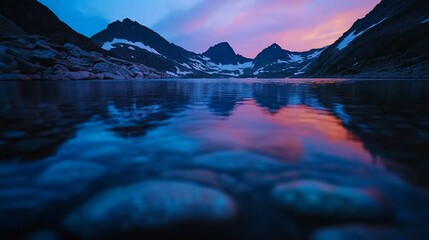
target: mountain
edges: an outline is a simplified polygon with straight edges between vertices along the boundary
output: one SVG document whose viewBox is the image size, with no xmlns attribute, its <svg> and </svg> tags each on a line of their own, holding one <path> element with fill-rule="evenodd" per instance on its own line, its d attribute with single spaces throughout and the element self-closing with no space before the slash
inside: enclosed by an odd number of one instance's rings
<svg viewBox="0 0 429 240">
<path fill-rule="evenodd" d="M 268 78 L 273 77 L 296 76 L 304 73 L 309 64 L 315 59 L 323 52 L 324 48 L 320 49 L 314 49 L 309 51 L 303 52 L 293 52 L 282 49 L 278 44 L 273 44 L 265 49 L 254 59 L 252 67 L 246 72 L 248 76 L 255 75 L 259 77 L 264 77 Z"/>
<path fill-rule="evenodd" d="M 205 52 L 204 51 L 203 55 L 210 58 L 213 63 L 226 65 L 231 64 L 243 64 L 243 63 L 251 61 L 251 59 L 246 58 L 240 55 L 235 53 L 232 47 L 227 42 L 223 42 L 211 47 Z"/>
<path fill-rule="evenodd" d="M 343 76 L 352 77 L 359 77 L 378 78 L 382 77 L 395 78 L 429 78 L 429 1 L 425 0 L 382 0 L 374 9 L 362 19 L 358 20 L 347 32 L 332 45 L 325 50 L 315 62 L 310 65 L 305 76 L 312 77 L 339 77 Z"/>
<path fill-rule="evenodd" d="M 28 34 L 48 37 L 53 43 L 60 44 L 71 43 L 87 51 L 104 52 L 96 44 L 86 37 L 78 33 L 63 22 L 47 7 L 35 0 L 2 0 L 0 6 L 0 14 L 11 21 L 18 26 Z"/>
<path fill-rule="evenodd" d="M 131 79 L 160 78 L 167 77 L 167 74 L 160 73 L 144 65 L 104 55 L 105 51 L 83 35 L 79 34 L 62 22 L 47 8 L 35 0 L 23 0 L 17 1 L 3 0 L 0 9 L 0 80 L 32 80 L 36 79 L 47 80 L 65 80 L 74 79 L 78 80 L 91 79 Z"/>
<path fill-rule="evenodd" d="M 243 62 L 245 58 L 235 54 L 232 48 L 225 51 L 233 52 L 233 58 L 229 59 L 221 59 L 220 54 L 215 53 L 216 48 L 222 50 L 226 49 L 221 45 L 209 51 L 214 56 L 220 57 L 213 62 L 210 57 L 189 51 L 168 41 L 156 32 L 138 23 L 127 18 L 122 21 L 116 21 L 108 25 L 106 29 L 98 33 L 91 37 L 92 40 L 105 50 L 109 51 L 122 58 L 135 62 L 141 63 L 176 77 L 184 76 L 189 77 L 216 77 L 233 76 L 237 77 L 241 74 L 239 62 Z M 235 65 L 225 63 L 238 59 Z"/>
<path fill-rule="evenodd" d="M 173 72 L 177 71 L 176 67 L 181 68 L 180 63 L 187 61 L 196 54 L 189 52 L 182 48 L 171 43 L 154 31 L 138 23 L 127 18 L 122 21 L 117 21 L 109 24 L 107 28 L 91 37 L 92 42 L 93 41 L 105 50 L 112 52 L 118 56 L 119 56 L 130 61 L 138 62 L 157 69 L 164 72 L 168 71 Z"/>
<path fill-rule="evenodd" d="M 116 21 L 108 25 L 106 29 L 94 35 L 91 39 L 103 49 L 129 61 L 141 63 L 176 77 L 289 77 L 301 74 L 305 69 L 308 64 L 318 57 L 320 53 L 324 49 L 317 49 L 305 52 L 292 52 L 281 49 L 279 45 L 273 45 L 265 50 L 255 59 L 246 58 L 236 53 L 229 43 L 223 42 L 210 47 L 206 52 L 200 54 L 189 51 L 168 41 L 159 34 L 135 21 L 128 19 L 121 21 Z"/>
</svg>

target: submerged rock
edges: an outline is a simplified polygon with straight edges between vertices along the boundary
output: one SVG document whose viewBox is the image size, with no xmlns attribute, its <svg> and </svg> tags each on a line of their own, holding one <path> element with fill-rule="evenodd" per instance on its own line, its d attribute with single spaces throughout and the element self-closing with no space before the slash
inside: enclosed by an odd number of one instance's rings
<svg viewBox="0 0 429 240">
<path fill-rule="evenodd" d="M 265 156 L 254 153 L 241 151 L 226 151 L 224 152 L 216 152 L 216 153 L 199 156 L 191 160 L 190 164 L 197 166 L 210 168 L 215 170 L 234 171 L 268 171 L 281 169 L 285 166 L 280 162 Z"/>
<path fill-rule="evenodd" d="M 387 206 L 372 192 L 361 189 L 357 189 L 346 187 L 337 186 L 325 183 L 313 181 L 298 181 L 279 185 L 273 189 L 272 194 L 273 200 L 282 208 L 289 212 L 306 217 L 339 220 L 361 220 L 382 219 L 386 218 L 389 213 Z"/>
<path fill-rule="evenodd" d="M 41 173 L 37 179 L 37 184 L 50 185 L 55 185 L 68 184 L 76 182 L 78 184 L 82 184 L 82 181 L 87 181 L 95 179 L 103 175 L 107 171 L 106 167 L 94 163 L 75 161 L 62 161 L 48 168 Z"/>
<path fill-rule="evenodd" d="M 324 229 L 318 231 L 312 236 L 312 240 L 373 240 L 377 239 L 396 240 L 400 240 L 415 239 L 410 236 L 397 231 L 398 230 L 389 229 L 367 228 L 360 226 L 346 226 L 344 227 L 335 227 Z"/>
<path fill-rule="evenodd" d="M 94 197 L 86 203 L 74 211 L 66 218 L 65 225 L 68 230 L 84 238 L 89 238 L 112 234 L 118 234 L 130 231 L 141 231 L 201 220 L 206 221 L 220 221 L 227 220 L 234 217 L 236 209 L 233 200 L 225 194 L 216 190 L 202 187 L 192 184 L 169 181 L 150 181 L 109 190 Z"/>
</svg>

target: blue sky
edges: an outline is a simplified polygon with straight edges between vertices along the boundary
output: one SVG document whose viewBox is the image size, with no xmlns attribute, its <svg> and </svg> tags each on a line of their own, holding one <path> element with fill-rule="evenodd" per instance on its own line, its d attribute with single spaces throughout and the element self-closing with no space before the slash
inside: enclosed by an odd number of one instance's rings
<svg viewBox="0 0 429 240">
<path fill-rule="evenodd" d="M 114 21 L 129 18 L 153 29 L 170 41 L 187 49 L 197 52 L 203 52 L 216 43 L 228 41 L 238 53 L 248 57 L 253 57 L 263 49 L 273 43 L 277 43 L 287 50 L 300 51 L 323 47 L 332 43 L 336 40 L 358 19 L 363 17 L 382 0 L 237 0 L 95 0 L 39 0 L 54 12 L 65 22 L 77 31 L 87 36 L 91 36 L 105 28 L 110 23 Z"/>
</svg>

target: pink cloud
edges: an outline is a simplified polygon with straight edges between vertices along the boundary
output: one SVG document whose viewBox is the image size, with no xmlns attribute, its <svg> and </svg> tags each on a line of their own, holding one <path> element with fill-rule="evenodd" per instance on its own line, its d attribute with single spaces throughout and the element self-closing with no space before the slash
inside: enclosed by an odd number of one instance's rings
<svg viewBox="0 0 429 240">
<path fill-rule="evenodd" d="M 336 40 L 359 18 L 363 17 L 378 4 L 381 0 L 277 0 L 219 0 L 215 1 L 204 1 L 190 9 L 172 14 L 156 24 L 155 29 L 171 41 L 188 49 L 198 52 L 203 52 L 209 47 L 219 42 L 228 41 L 238 53 L 250 57 L 254 57 L 263 49 L 275 42 L 279 44 L 286 49 L 294 51 L 301 51 L 325 46 L 331 44 Z"/>
</svg>

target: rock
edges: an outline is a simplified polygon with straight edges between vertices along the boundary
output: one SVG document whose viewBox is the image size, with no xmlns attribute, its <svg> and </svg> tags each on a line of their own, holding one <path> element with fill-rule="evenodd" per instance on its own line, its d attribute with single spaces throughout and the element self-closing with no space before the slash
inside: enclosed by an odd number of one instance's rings
<svg viewBox="0 0 429 240">
<path fill-rule="evenodd" d="M 94 79 L 96 78 L 95 74 L 85 71 L 80 71 L 76 72 L 68 72 L 64 75 L 68 78 L 74 80 L 85 80 Z"/>
<path fill-rule="evenodd" d="M 95 64 L 93 68 L 94 71 L 99 72 L 108 72 L 112 70 L 112 64 L 110 64 L 106 62 L 102 62 Z"/>
<path fill-rule="evenodd" d="M 107 79 L 112 79 L 121 80 L 125 79 L 125 77 L 121 75 L 115 74 L 109 72 L 105 72 L 103 73 L 104 77 L 102 78 Z"/>
<path fill-rule="evenodd" d="M 69 52 L 72 56 L 79 58 L 86 56 L 87 54 L 86 52 L 77 46 L 73 44 L 69 43 L 67 43 L 63 45 Z"/>
<path fill-rule="evenodd" d="M 353 188 L 337 186 L 325 183 L 313 181 L 295 181 L 295 182 L 278 185 L 273 189 L 272 194 L 273 200 L 282 208 L 289 212 L 305 217 L 326 219 L 339 220 L 362 220 L 383 219 L 387 218 L 390 212 L 387 206 L 378 198 L 372 192 Z"/>
<path fill-rule="evenodd" d="M 75 45 L 68 43 L 63 46 L 56 45 L 51 43 L 39 36 L 0 36 L 0 73 L 8 74 L 0 76 L 0 80 L 28 80 L 32 79 L 55 80 L 76 80 L 99 79 L 124 79 L 145 78 L 150 77 L 140 70 L 147 68 L 145 66 L 110 57 L 105 58 L 101 53 L 95 52 L 87 52 L 83 50 Z M 133 67 L 131 72 L 127 67 Z M 162 76 L 159 72 L 157 77 Z"/>
<path fill-rule="evenodd" d="M 210 168 L 215 170 L 232 171 L 269 171 L 282 169 L 285 166 L 280 162 L 265 156 L 254 153 L 242 151 L 227 151 L 223 152 L 218 152 L 206 155 L 198 156 L 190 161 L 190 164 L 194 166 L 205 167 Z"/>
<path fill-rule="evenodd" d="M 11 41 L 6 41 L 2 43 L 3 45 L 8 47 L 9 48 L 21 49 L 26 50 L 33 50 L 35 46 L 32 42 L 25 39 L 21 37 L 13 39 L 9 40 Z"/>
<path fill-rule="evenodd" d="M 125 76 L 126 79 L 131 79 L 135 77 L 137 75 L 133 73 L 126 68 L 125 67 L 121 67 L 118 69 L 118 73 L 124 76 Z"/>
<path fill-rule="evenodd" d="M 41 173 L 38 177 L 36 181 L 38 184 L 47 185 L 64 185 L 69 184 L 75 182 L 79 184 L 83 182 L 91 181 L 105 174 L 107 171 L 106 167 L 95 163 L 84 162 L 78 161 L 62 161 L 48 168 Z"/>
<path fill-rule="evenodd" d="M 20 74 L 0 74 L 0 80 L 31 80 L 31 77 L 26 75 Z"/>
<path fill-rule="evenodd" d="M 211 171 L 198 169 L 194 169 L 192 170 L 172 170 L 165 172 L 161 175 L 163 177 L 174 178 L 182 180 L 185 180 L 198 183 L 207 184 L 211 186 L 214 186 L 219 187 L 223 185 L 222 182 L 221 175 L 219 175 Z"/>
<path fill-rule="evenodd" d="M 30 53 L 30 58 L 33 62 L 34 61 L 38 62 L 44 66 L 54 66 L 58 61 L 57 57 L 58 53 L 56 50 L 50 49 L 52 50 L 35 50 Z"/>
<path fill-rule="evenodd" d="M 17 58 L 15 58 L 15 60 L 17 64 L 17 69 L 18 69 L 23 73 L 30 74 L 38 72 L 42 70 L 47 69 L 43 67 L 29 62 L 23 59 Z"/>
<path fill-rule="evenodd" d="M 397 231 L 398 230 L 389 229 L 367 228 L 360 226 L 347 226 L 343 227 L 336 227 L 324 229 L 318 231 L 312 236 L 312 240 L 369 240 L 382 239 L 395 240 L 399 240 L 416 239 L 410 237 L 410 236 Z"/>
<path fill-rule="evenodd" d="M 88 53 L 88 56 L 94 59 L 103 59 L 103 55 L 100 53 L 93 51 L 92 51 Z"/>
<path fill-rule="evenodd" d="M 52 49 L 50 45 L 46 42 L 42 40 L 37 40 L 34 45 L 34 48 L 39 49 L 46 50 L 50 50 Z"/>
<path fill-rule="evenodd" d="M 161 228 L 190 222 L 205 221 L 222 221 L 231 219 L 235 215 L 236 209 L 235 204 L 232 199 L 223 193 L 215 190 L 186 183 L 163 181 L 149 181 L 145 182 L 109 190 L 94 197 L 86 203 L 72 212 L 65 220 L 65 225 L 68 230 L 84 238 L 92 238 L 133 231 L 141 231 Z"/>
</svg>

